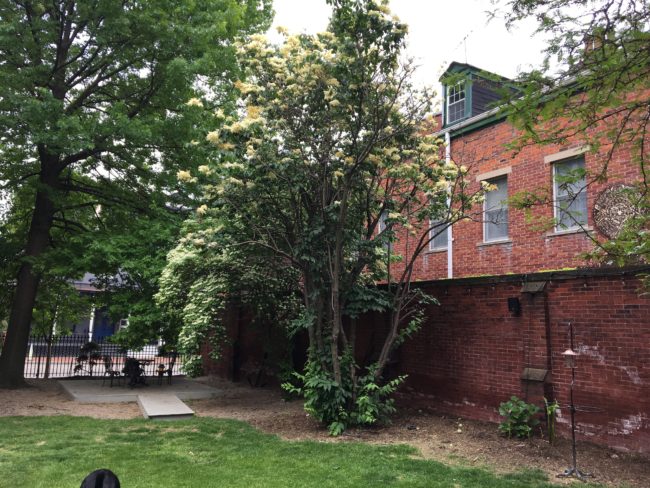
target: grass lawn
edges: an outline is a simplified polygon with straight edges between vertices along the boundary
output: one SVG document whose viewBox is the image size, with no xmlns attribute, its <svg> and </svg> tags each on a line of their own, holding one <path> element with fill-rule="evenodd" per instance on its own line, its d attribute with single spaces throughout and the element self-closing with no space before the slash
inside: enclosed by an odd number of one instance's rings
<svg viewBox="0 0 650 488">
<path fill-rule="evenodd" d="M 419 459 L 416 450 L 406 446 L 385 447 L 354 443 L 288 442 L 271 435 L 264 434 L 241 422 L 207 418 L 168 422 L 156 422 L 144 420 L 101 420 L 79 417 L 56 416 L 52 417 L 0 417 L 0 488 L 77 487 L 86 474 L 97 468 L 107 468 L 116 472 L 124 488 L 181 487 L 301 487 L 475 487 L 480 488 L 519 487 L 552 487 L 541 472 L 524 472 L 513 475 L 499 476 L 482 469 L 451 467 L 436 462 Z"/>
</svg>

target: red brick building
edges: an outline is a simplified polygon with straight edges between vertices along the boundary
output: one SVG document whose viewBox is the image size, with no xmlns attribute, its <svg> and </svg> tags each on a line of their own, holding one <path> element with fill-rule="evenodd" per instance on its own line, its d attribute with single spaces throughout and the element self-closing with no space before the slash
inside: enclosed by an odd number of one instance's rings
<svg viewBox="0 0 650 488">
<path fill-rule="evenodd" d="M 617 184 L 640 181 L 641 175 L 639 165 L 631 161 L 631 147 L 627 144 L 619 144 L 610 155 L 611 143 L 604 141 L 595 153 L 580 135 L 570 138 L 562 145 L 528 145 L 516 153 L 506 147 L 519 136 L 518 130 L 492 107 L 498 99 L 497 84 L 509 82 L 492 74 L 488 79 L 480 69 L 466 64 L 452 63 L 447 72 L 456 75 L 453 87 L 443 85 L 444 107 L 440 119 L 441 130 L 438 134 L 449 141 L 449 156 L 459 166 L 464 165 L 469 169 L 470 192 L 478 189 L 482 180 L 495 185 L 497 189 L 487 193 L 483 211 L 476 209 L 475 218 L 456 223 L 449 232 L 439 235 L 417 262 L 413 276 L 416 281 L 446 278 L 523 273 L 579 267 L 587 265 L 580 254 L 593 248 L 593 239 L 605 238 L 594 224 L 593 208 L 598 196 L 607 188 Z M 528 221 L 524 211 L 509 207 L 506 199 L 523 191 L 547 195 L 548 203 L 533 209 L 537 225 Z M 394 247 L 396 253 L 406 254 L 409 246 L 409 236 L 404 234 Z M 583 171 L 587 173 L 580 180 L 567 185 L 561 177 L 568 173 L 578 175 Z M 607 165 L 605 179 L 594 181 L 594 177 L 601 174 Z M 539 224 L 546 221 L 546 226 L 542 231 Z"/>
</svg>

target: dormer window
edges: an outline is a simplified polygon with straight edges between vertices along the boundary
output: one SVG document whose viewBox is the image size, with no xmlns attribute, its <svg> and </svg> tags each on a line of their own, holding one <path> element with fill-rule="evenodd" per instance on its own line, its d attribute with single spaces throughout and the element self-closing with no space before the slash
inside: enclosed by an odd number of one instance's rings
<svg viewBox="0 0 650 488">
<path fill-rule="evenodd" d="M 447 125 L 451 124 L 464 118 L 466 110 L 466 86 L 464 82 L 463 82 L 447 87 L 447 108 L 446 112 L 447 116 Z"/>
<path fill-rule="evenodd" d="M 440 79 L 443 87 L 444 106 L 443 104 L 444 127 L 450 127 L 454 126 L 454 130 L 462 129 L 473 124 L 469 121 L 480 122 L 474 118 L 491 111 L 500 104 L 505 93 L 510 92 L 514 94 L 516 88 L 511 80 L 468 64 L 452 62 Z"/>
</svg>

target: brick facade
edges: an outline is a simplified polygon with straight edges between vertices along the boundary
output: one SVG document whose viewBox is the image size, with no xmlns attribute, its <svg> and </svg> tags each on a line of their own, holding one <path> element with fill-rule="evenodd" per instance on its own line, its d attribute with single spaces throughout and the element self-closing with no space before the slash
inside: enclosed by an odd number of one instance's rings
<svg viewBox="0 0 650 488">
<path fill-rule="evenodd" d="M 557 399 L 562 406 L 558 424 L 558 435 L 569 436 L 568 396 L 571 371 L 564 365 L 561 353 L 569 347 L 568 322 L 574 322 L 575 350 L 580 354 L 576 371 L 575 403 L 586 410 L 576 413 L 578 438 L 620 449 L 650 454 L 650 297 L 639 295 L 639 281 L 634 274 L 620 270 L 596 270 L 433 281 L 421 284 L 428 293 L 438 298 L 441 306 L 431 306 L 421 329 L 398 350 L 389 368 L 389 375 L 406 374 L 408 378 L 402 393 L 411 405 L 420 405 L 467 418 L 498 422 L 498 405 L 513 394 L 543 407 L 543 397 Z M 222 361 L 205 360 L 205 372 L 243 381 L 263 360 L 273 341 L 264 329 L 249 326 L 244 316 L 233 309 L 229 312 L 228 321 L 232 342 L 225 347 Z M 356 356 L 361 363 L 376 356 L 383 339 L 386 316 L 372 313 L 359 322 Z M 545 382 L 521 380 L 524 368 L 548 369 Z M 534 294 L 522 293 L 522 284 L 529 281 L 546 282 L 544 291 Z M 518 317 L 508 311 L 507 298 L 520 299 L 521 313 Z M 306 340 L 294 346 L 294 354 L 304 352 Z"/>
<path fill-rule="evenodd" d="M 541 229 L 527 221 L 524 211 L 509 207 L 509 233 L 507 242 L 484 243 L 481 209 L 474 209 L 474 219 L 461 222 L 453 226 L 453 277 L 461 277 L 515 273 L 525 273 L 585 266 L 580 254 L 593 248 L 593 241 L 583 232 L 554 232 L 548 229 Z M 470 192 L 478 190 L 480 183 L 476 180 L 476 176 L 507 170 L 508 196 L 511 197 L 519 192 L 545 189 L 548 195 L 552 195 L 553 163 L 544 162 L 548 156 L 585 146 L 579 136 L 561 146 L 543 145 L 526 146 L 516 154 L 505 147 L 517 137 L 517 132 L 509 122 L 502 120 L 461 135 L 451 137 L 451 158 L 458 165 L 465 165 L 469 170 Z M 630 145 L 622 144 L 615 149 L 608 161 L 609 144 L 604 143 L 596 153 L 584 152 L 585 168 L 590 175 L 600 174 L 607 164 L 606 180 L 589 182 L 587 190 L 587 227 L 594 238 L 604 239 L 593 226 L 592 211 L 596 198 L 606 188 L 614 184 L 639 182 L 641 178 L 639 164 L 632 161 Z M 413 280 L 418 281 L 447 277 L 447 250 L 423 253 L 414 266 Z M 408 249 L 413 246 L 412 238 L 403 232 L 393 247 L 396 253 L 408 256 Z M 533 213 L 537 218 L 553 219 L 553 204 L 534 208 Z"/>
</svg>

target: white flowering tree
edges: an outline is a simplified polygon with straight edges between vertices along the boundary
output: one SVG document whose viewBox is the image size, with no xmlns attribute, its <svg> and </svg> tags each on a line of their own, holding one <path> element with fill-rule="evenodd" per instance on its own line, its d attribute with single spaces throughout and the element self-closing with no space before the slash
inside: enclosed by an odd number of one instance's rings
<svg viewBox="0 0 650 488">
<path fill-rule="evenodd" d="M 353 424 L 371 424 L 393 410 L 391 395 L 403 378 L 388 378 L 384 374 L 394 349 L 420 326 L 423 306 L 435 301 L 410 284 L 414 264 L 433 238 L 451 224 L 467 217 L 481 194 L 468 194 L 464 169 L 441 158 L 441 150 L 430 115 L 433 92 L 414 90 L 409 81 L 413 66 L 399 61 L 408 28 L 389 12 L 384 2 L 343 0 L 333 1 L 334 11 L 328 31 L 314 36 L 284 34 L 284 40 L 278 47 L 258 34 L 240 46 L 240 61 L 246 81 L 235 84 L 241 95 L 238 115 L 229 118 L 219 114 L 220 130 L 207 133 L 204 144 L 213 145 L 215 158 L 196 175 L 181 173 L 179 177 L 204 183 L 205 203 L 197 210 L 197 222 L 206 221 L 202 232 L 192 230 L 193 247 L 215 248 L 213 254 L 235 253 L 237 266 L 247 262 L 278 270 L 291 269 L 297 276 L 296 283 L 301 299 L 300 313 L 289 323 L 291 331 L 306 330 L 310 339 L 309 359 L 300 386 L 286 386 L 305 396 L 307 410 L 328 425 L 334 435 Z M 358 364 L 355 354 L 356 318 L 370 310 L 390 312 L 390 323 L 380 351 L 368 364 Z M 397 252 L 396 241 L 409 237 L 409 253 Z M 170 286 L 181 273 L 171 273 Z M 181 256 L 189 252 L 185 240 Z M 175 306 L 188 308 L 191 300 Z M 185 258 L 173 255 L 176 263 Z M 223 227 L 214 229 L 215 220 Z M 230 241 L 223 247 L 225 234 Z M 233 291 L 225 285 L 222 292 Z"/>
</svg>

